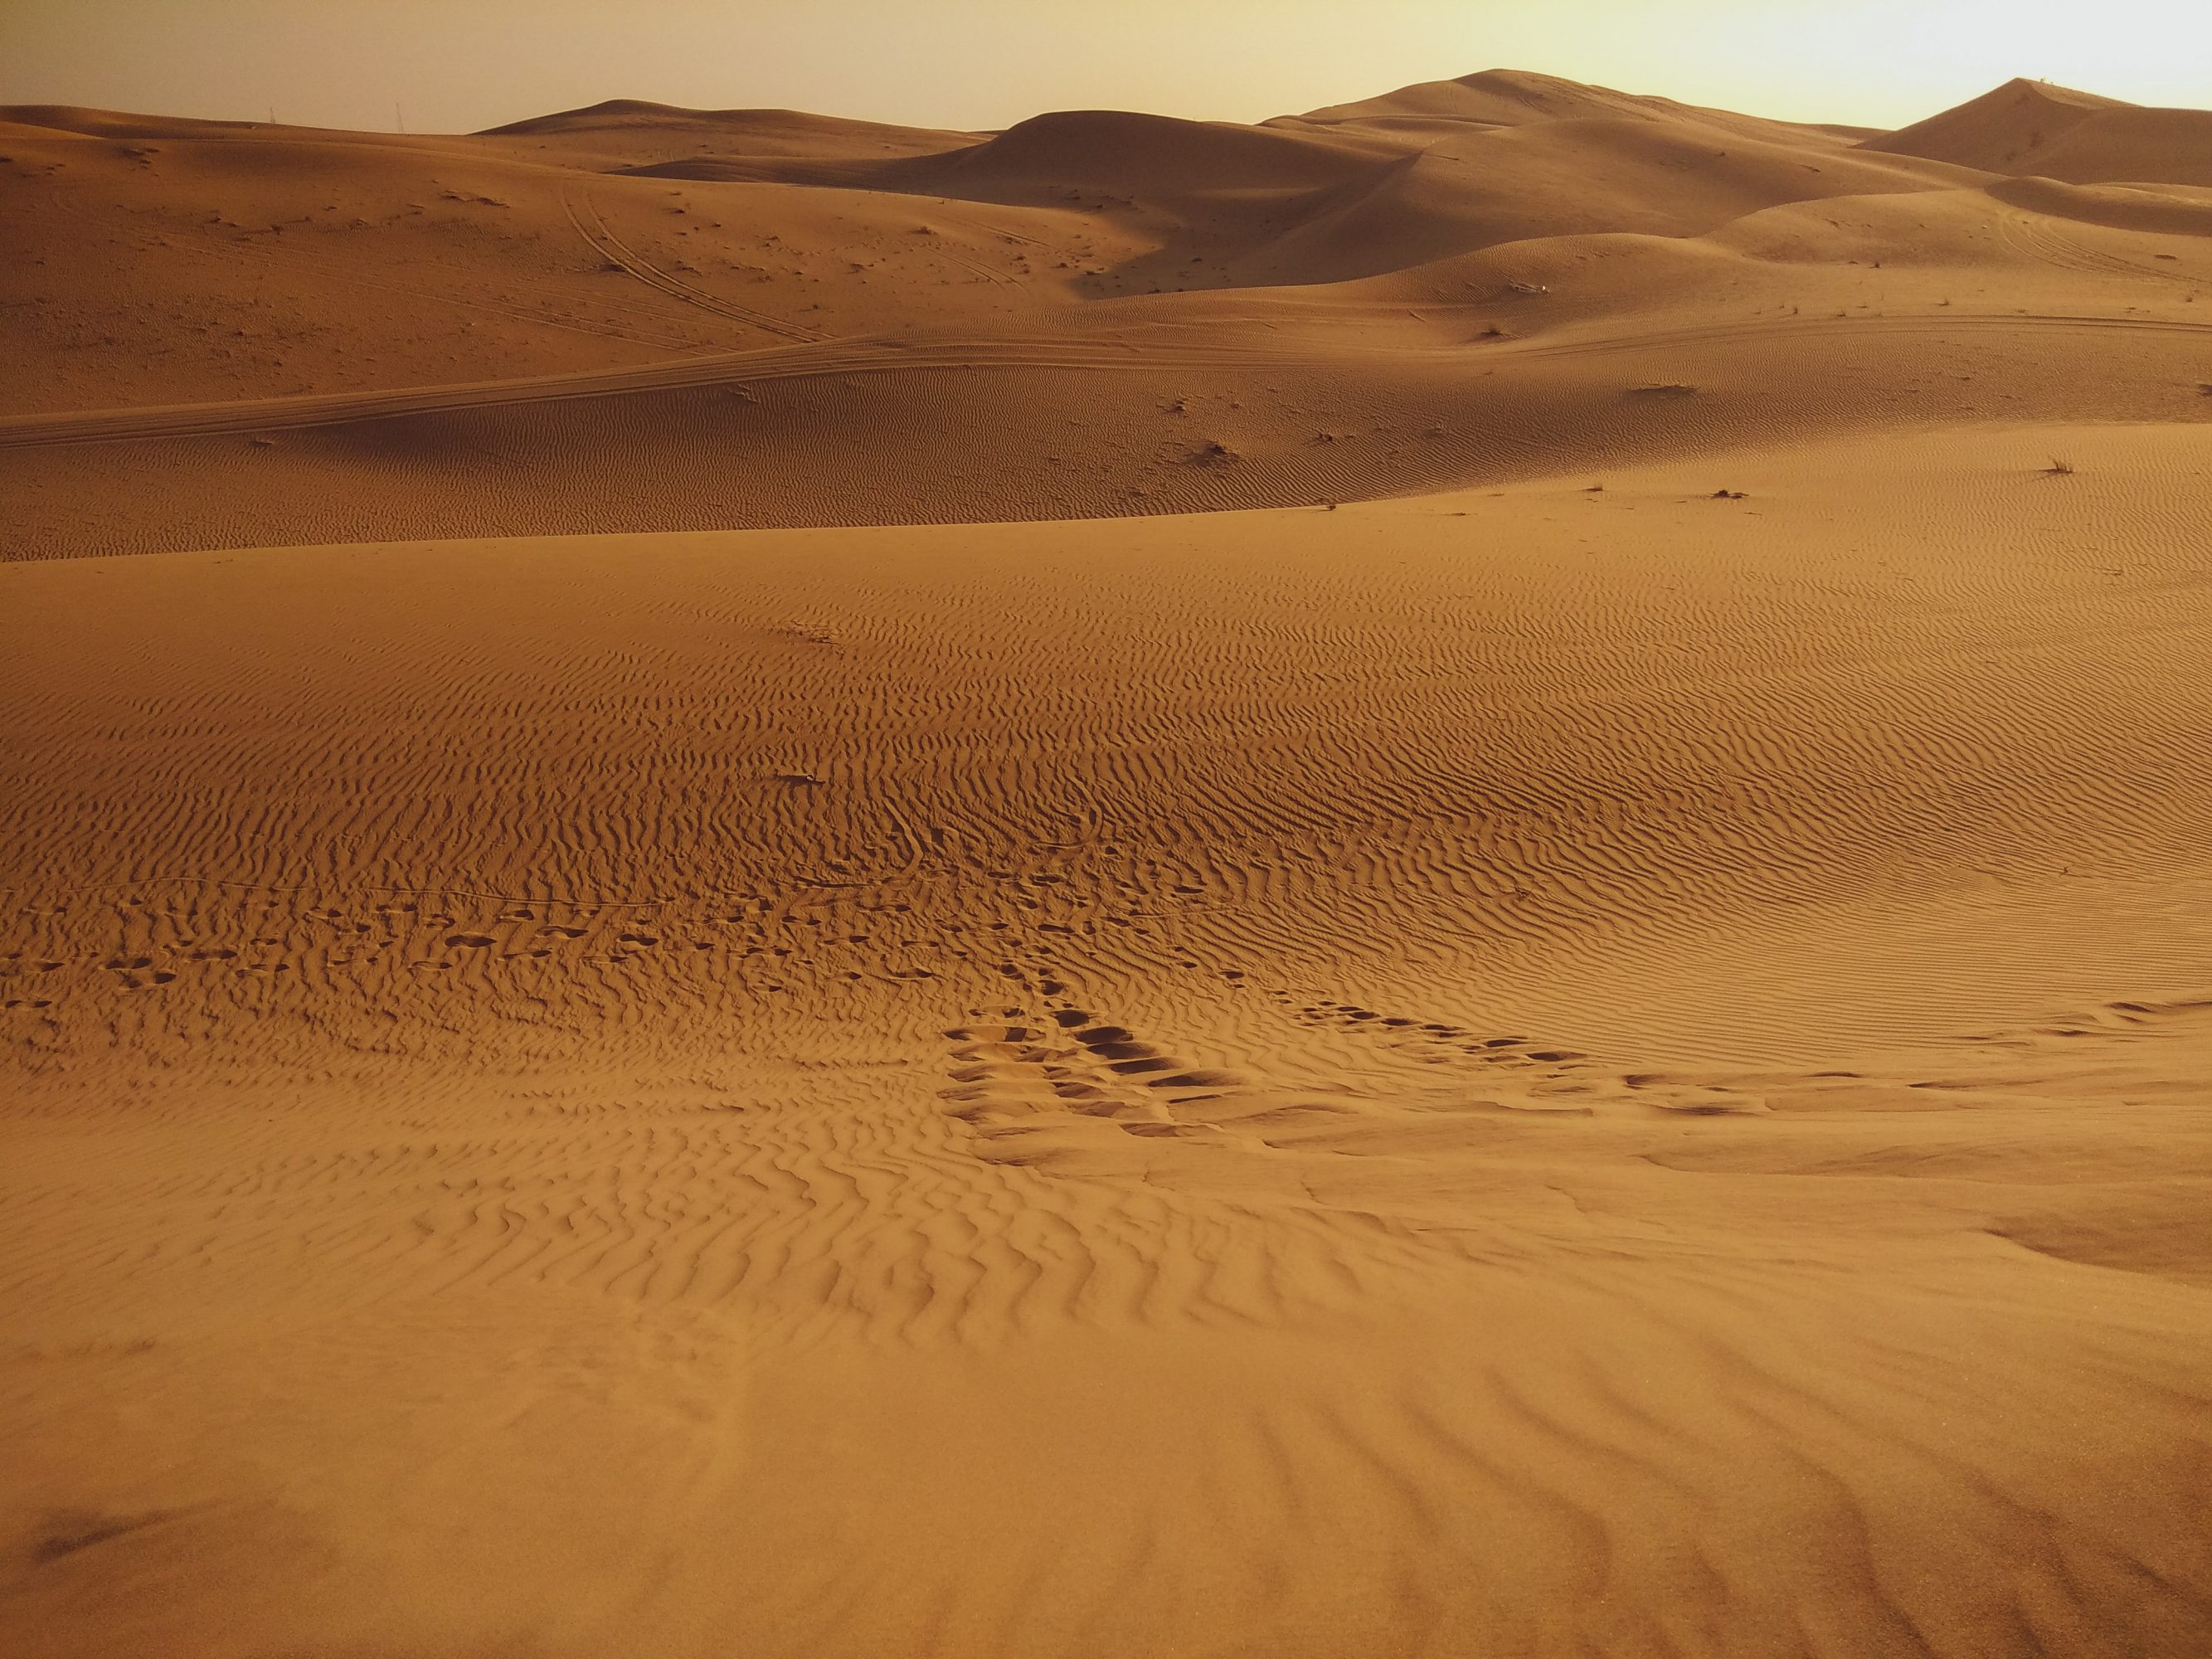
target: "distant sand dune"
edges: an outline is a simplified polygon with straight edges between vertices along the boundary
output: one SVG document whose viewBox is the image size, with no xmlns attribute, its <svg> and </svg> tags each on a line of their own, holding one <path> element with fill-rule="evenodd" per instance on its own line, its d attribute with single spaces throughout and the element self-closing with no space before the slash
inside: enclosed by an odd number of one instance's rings
<svg viewBox="0 0 2212 1659">
<path fill-rule="evenodd" d="M 1995 419 L 2202 420 L 2211 367 L 2190 344 L 2212 319 L 2212 207 L 2185 185 L 2004 178 L 1990 144 L 2049 105 L 2083 131 L 2124 107 L 2022 85 L 1875 142 L 1501 72 L 1250 129 L 1102 111 L 1043 115 L 997 135 L 932 134 L 772 111 L 692 112 L 619 101 L 466 138 L 376 137 L 20 108 L 0 179 L 35 257 L 0 274 L 24 366 L 0 430 L 10 557 L 389 537 L 1057 518 L 1277 506 L 1421 491 L 1682 453 L 1767 434 Z M 1641 383 L 1696 384 L 1698 402 L 1656 416 L 1620 404 Z M 1603 352 L 1619 359 L 1610 383 L 1536 366 Z"/>
<path fill-rule="evenodd" d="M 1987 172 L 2033 175 L 2077 184 L 2121 182 L 2212 185 L 2212 111 L 2143 108 L 2039 82 L 2018 80 L 1967 104 L 1894 133 L 1869 138 L 1864 148 L 1946 161 Z"/>
</svg>

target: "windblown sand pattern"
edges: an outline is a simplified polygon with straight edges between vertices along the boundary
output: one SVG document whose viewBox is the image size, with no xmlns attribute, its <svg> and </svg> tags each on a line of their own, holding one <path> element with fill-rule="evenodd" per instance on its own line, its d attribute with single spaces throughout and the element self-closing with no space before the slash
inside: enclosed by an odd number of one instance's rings
<svg viewBox="0 0 2212 1659">
<path fill-rule="evenodd" d="M 1795 127 L 1500 72 L 1248 128 L 1075 112 L 983 136 L 617 103 L 466 139 L 397 139 L 19 108 L 0 130 L 9 223 L 0 617 L 0 1645 L 25 1655 L 2193 1656 L 2212 1633 L 2212 210 L 2198 116 L 2020 84 L 1896 135 Z"/>
</svg>

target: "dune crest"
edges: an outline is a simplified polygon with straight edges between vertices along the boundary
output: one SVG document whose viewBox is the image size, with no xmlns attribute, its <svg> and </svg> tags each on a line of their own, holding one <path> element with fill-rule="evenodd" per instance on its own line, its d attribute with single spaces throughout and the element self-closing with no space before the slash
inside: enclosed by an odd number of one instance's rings
<svg viewBox="0 0 2212 1659">
<path fill-rule="evenodd" d="M 2072 184 L 2135 183 L 2212 186 L 2212 112 L 2185 109 L 2151 109 L 2023 78 L 1921 123 L 1866 141 L 1863 148 L 1943 161 L 1986 172 L 2045 177 Z"/>
<path fill-rule="evenodd" d="M 2173 360 L 2212 331 L 2212 238 L 2183 179 L 2197 149 L 2156 123 L 2185 115 L 2016 83 L 1928 124 L 1856 144 L 1850 134 L 1772 123 L 1498 70 L 1257 126 L 1064 111 L 992 136 L 886 128 L 775 111 L 687 111 L 620 100 L 459 139 L 325 133 L 24 108 L 0 180 L 33 257 L 0 275 L 21 356 L 0 443 L 8 557 L 252 545 L 345 538 L 607 532 L 1158 514 L 1466 487 L 1721 443 L 1876 428 L 1899 420 L 2191 419 L 2209 413 Z M 2014 151 L 2048 128 L 2043 155 L 2106 154 L 2123 118 L 2156 117 L 2142 164 L 2016 179 Z M 1673 406 L 1638 398 L 1637 388 L 1680 380 L 1699 388 Z"/>
</svg>

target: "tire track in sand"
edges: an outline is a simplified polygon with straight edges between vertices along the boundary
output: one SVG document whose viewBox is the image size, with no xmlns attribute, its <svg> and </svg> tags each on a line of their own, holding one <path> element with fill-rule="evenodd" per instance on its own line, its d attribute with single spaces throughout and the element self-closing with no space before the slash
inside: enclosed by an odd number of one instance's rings
<svg viewBox="0 0 2212 1659">
<path fill-rule="evenodd" d="M 563 192 L 563 207 L 573 227 L 593 251 L 639 281 L 680 301 L 793 342 L 817 342 L 825 337 L 820 333 L 722 299 L 668 272 L 617 237 L 607 225 L 587 191 Z"/>
</svg>

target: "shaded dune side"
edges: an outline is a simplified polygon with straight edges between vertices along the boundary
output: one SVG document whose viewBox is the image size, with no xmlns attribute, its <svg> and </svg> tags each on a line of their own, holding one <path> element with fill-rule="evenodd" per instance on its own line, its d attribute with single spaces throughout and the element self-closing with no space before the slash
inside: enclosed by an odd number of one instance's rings
<svg viewBox="0 0 2212 1659">
<path fill-rule="evenodd" d="M 1391 158 L 1388 150 L 1328 135 L 1295 135 L 1223 123 L 1203 123 L 1117 111 L 1077 111 L 1033 117 L 968 150 L 881 164 L 846 181 L 870 189 L 999 204 L 1080 207 L 1107 216 L 1214 234 L 1251 234 L 1264 224 L 1297 214 L 1314 194 L 1370 173 Z"/>
<path fill-rule="evenodd" d="M 879 156 L 885 153 L 938 153 L 976 142 L 975 135 L 833 117 L 781 108 L 700 110 L 631 100 L 613 100 L 491 128 L 477 136 L 487 137 L 625 134 L 676 143 L 697 135 L 711 136 L 718 148 L 747 155 L 810 157 Z"/>
</svg>

